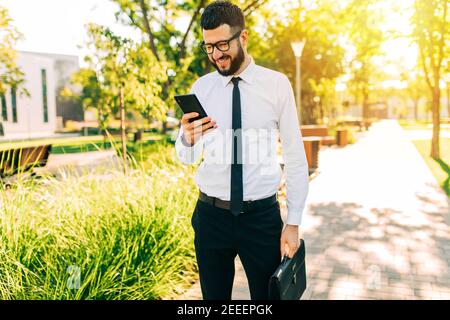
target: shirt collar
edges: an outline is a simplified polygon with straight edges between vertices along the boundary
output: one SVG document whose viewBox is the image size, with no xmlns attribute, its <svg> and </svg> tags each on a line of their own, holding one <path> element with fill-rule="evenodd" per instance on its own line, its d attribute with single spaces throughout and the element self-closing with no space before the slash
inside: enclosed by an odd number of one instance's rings
<svg viewBox="0 0 450 320">
<path fill-rule="evenodd" d="M 233 77 L 239 77 L 244 81 L 250 84 L 251 84 L 253 79 L 254 73 L 255 64 L 253 59 L 250 55 L 250 62 L 248 66 L 239 74 L 238 75 L 222 76 L 222 82 L 224 87 L 226 87 L 229 83 Z"/>
</svg>

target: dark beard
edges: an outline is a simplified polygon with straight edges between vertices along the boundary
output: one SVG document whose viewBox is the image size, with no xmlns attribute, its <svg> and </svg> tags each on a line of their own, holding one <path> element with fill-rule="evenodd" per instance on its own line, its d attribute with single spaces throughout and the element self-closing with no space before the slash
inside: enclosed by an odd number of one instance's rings
<svg viewBox="0 0 450 320">
<path fill-rule="evenodd" d="M 239 47 L 237 55 L 235 58 L 231 58 L 230 66 L 228 70 L 224 70 L 224 71 L 220 70 L 216 63 L 210 60 L 211 63 L 215 68 L 218 72 L 220 74 L 223 76 L 227 76 L 235 74 L 239 69 L 243 63 L 245 59 L 245 55 L 242 47 L 240 43 L 239 42 Z M 226 56 L 228 55 L 223 55 Z"/>
</svg>

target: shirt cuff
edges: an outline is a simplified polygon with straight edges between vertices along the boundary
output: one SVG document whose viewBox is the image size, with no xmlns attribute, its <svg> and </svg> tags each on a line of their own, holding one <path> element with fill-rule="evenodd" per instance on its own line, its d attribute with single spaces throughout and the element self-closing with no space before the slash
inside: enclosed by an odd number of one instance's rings
<svg viewBox="0 0 450 320">
<path fill-rule="evenodd" d="M 185 137 L 183 133 L 181 136 L 181 141 L 184 146 L 190 148 L 190 147 L 194 147 L 195 145 L 197 143 L 194 143 L 194 145 L 190 145 L 185 139 Z"/>
<path fill-rule="evenodd" d="M 184 138 L 184 134 L 180 134 L 182 135 L 177 139 L 176 144 L 176 148 L 179 158 L 183 164 L 194 164 L 199 158 L 202 152 L 202 138 L 199 139 L 195 144 L 191 146 L 190 144 L 186 142 Z"/>
<path fill-rule="evenodd" d="M 288 212 L 286 222 L 287 225 L 295 225 L 300 226 L 302 221 L 302 217 L 303 209 L 298 212 L 293 212 L 288 210 Z"/>
</svg>

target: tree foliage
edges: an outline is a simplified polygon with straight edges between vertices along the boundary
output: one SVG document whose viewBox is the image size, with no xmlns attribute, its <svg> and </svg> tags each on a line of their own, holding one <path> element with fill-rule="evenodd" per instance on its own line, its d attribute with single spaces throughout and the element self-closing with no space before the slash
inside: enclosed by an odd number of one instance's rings
<svg viewBox="0 0 450 320">
<path fill-rule="evenodd" d="M 352 0 L 346 8 L 344 12 L 347 19 L 346 25 L 348 26 L 348 37 L 355 52 L 349 64 L 349 70 L 352 75 L 351 86 L 357 97 L 361 97 L 363 110 L 362 114 L 365 119 L 369 117 L 369 106 L 370 92 L 374 85 L 379 72 L 378 68 L 374 63 L 374 58 L 381 55 L 381 46 L 385 38 L 381 28 L 383 21 L 382 11 L 380 9 L 382 6 L 382 2 L 374 0 Z"/>
<path fill-rule="evenodd" d="M 200 18 L 202 11 L 211 1 L 205 0 L 187 0 L 183 1 L 173 0 L 110 0 L 119 5 L 116 14 L 117 19 L 124 24 L 135 28 L 140 31 L 144 42 L 150 49 L 157 61 L 167 63 L 167 80 L 162 86 L 162 98 L 166 103 L 168 107 L 180 111 L 175 106 L 173 95 L 187 92 L 196 78 L 210 71 L 210 64 L 200 48 L 200 44 L 202 40 L 202 34 L 200 26 Z M 254 13 L 266 4 L 269 0 L 242 0 L 236 2 L 243 10 L 248 25 L 252 26 Z"/>
<path fill-rule="evenodd" d="M 87 45 L 91 53 L 86 59 L 89 68 L 81 69 L 73 78 L 73 82 L 83 87 L 81 98 L 85 108 L 91 107 L 98 110 L 100 122 L 103 129 L 111 115 L 117 115 L 118 111 L 120 90 L 123 89 L 127 110 L 134 110 L 156 119 L 163 119 L 166 109 L 161 96 L 161 83 L 166 80 L 166 66 L 162 63 L 157 62 L 147 46 L 116 35 L 108 28 L 90 23 L 87 28 L 89 37 Z"/>
<path fill-rule="evenodd" d="M 329 116 L 333 113 L 335 88 L 336 79 L 343 74 L 345 50 L 341 47 L 339 40 L 342 30 L 339 21 L 339 13 L 341 9 L 330 1 L 317 1 L 317 5 L 307 8 L 300 5 L 291 6 L 286 8 L 286 17 L 279 17 L 275 12 L 268 10 L 262 13 L 264 21 L 270 21 L 260 34 L 252 34 L 253 39 L 250 44 L 250 51 L 255 57 L 256 61 L 263 65 L 285 73 L 290 78 L 291 83 L 295 84 L 295 58 L 291 48 L 291 41 L 303 39 L 306 41 L 301 60 L 302 102 L 301 117 L 303 123 L 317 123 L 321 121 L 322 116 Z"/>
<path fill-rule="evenodd" d="M 21 35 L 13 25 L 7 9 L 0 7 L 0 94 L 6 93 L 7 87 L 17 87 L 24 82 L 24 74 L 16 64 L 16 59 L 17 53 L 14 48 L 16 42 L 20 39 Z M 27 93 L 22 87 L 22 92 Z"/>
</svg>

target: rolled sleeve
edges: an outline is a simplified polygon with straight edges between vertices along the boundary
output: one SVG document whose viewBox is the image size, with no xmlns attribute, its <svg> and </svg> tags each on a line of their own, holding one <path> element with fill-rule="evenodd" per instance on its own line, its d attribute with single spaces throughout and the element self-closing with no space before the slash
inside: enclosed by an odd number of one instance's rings
<svg viewBox="0 0 450 320">
<path fill-rule="evenodd" d="M 284 165 L 286 184 L 287 208 L 288 212 L 286 224 L 295 225 L 300 225 L 302 221 L 303 212 L 305 208 L 306 200 L 309 189 L 309 173 L 307 160 L 301 133 L 299 124 L 293 91 L 289 79 L 283 75 L 278 84 L 278 94 L 280 111 L 279 118 L 279 128 L 282 147 L 282 154 Z"/>
</svg>

